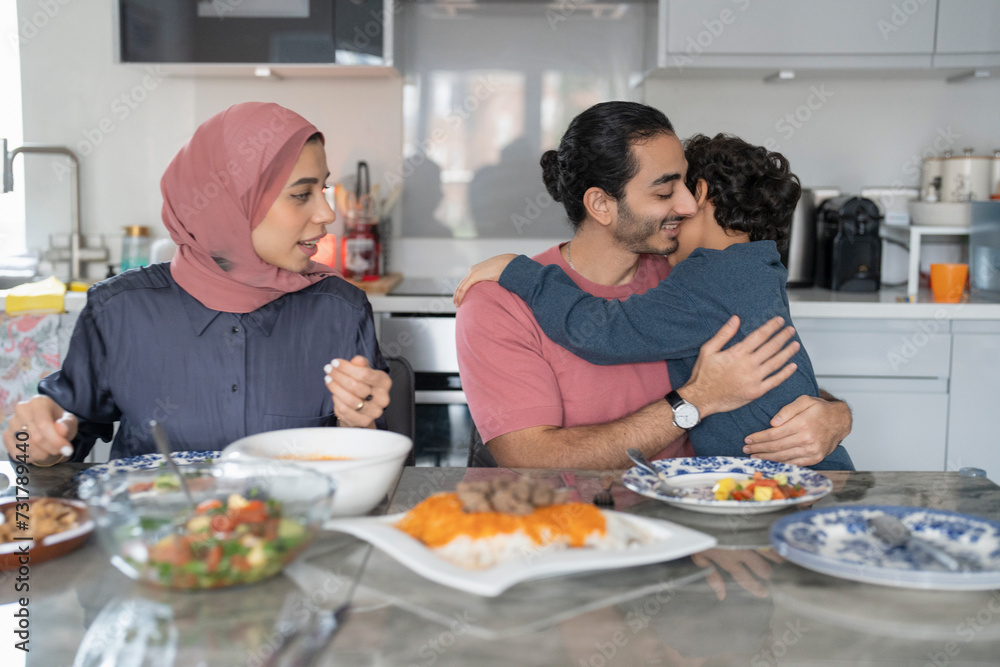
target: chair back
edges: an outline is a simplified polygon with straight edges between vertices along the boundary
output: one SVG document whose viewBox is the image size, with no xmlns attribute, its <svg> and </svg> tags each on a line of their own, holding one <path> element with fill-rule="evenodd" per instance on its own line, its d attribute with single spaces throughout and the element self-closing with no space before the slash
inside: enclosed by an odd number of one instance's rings
<svg viewBox="0 0 1000 667">
<path fill-rule="evenodd" d="M 499 467 L 494 457 L 482 439 L 475 424 L 473 423 L 470 436 L 469 454 L 468 458 L 467 467 Z"/>
<path fill-rule="evenodd" d="M 407 436 L 412 442 L 415 438 L 415 378 L 413 368 L 403 356 L 386 356 L 389 367 L 389 374 L 392 381 L 392 385 L 389 392 L 390 402 L 384 413 L 387 430 Z M 405 465 L 411 466 L 415 464 L 416 450 L 414 445 L 406 459 Z"/>
</svg>

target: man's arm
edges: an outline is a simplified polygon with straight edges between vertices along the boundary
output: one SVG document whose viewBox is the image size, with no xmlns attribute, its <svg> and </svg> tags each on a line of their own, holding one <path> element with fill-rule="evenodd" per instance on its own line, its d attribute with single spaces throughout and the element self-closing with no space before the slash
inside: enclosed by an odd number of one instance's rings
<svg viewBox="0 0 1000 667">
<path fill-rule="evenodd" d="M 564 428 L 552 426 L 538 426 L 505 433 L 488 441 L 487 445 L 500 465 L 511 467 L 618 469 L 629 467 L 630 463 L 625 453 L 626 448 L 637 447 L 650 458 L 685 432 L 673 424 L 673 411 L 664 399 L 646 406 L 632 415 L 603 424 Z M 773 319 L 729 349 L 721 349 L 738 330 L 739 320 L 734 317 L 702 347 L 691 378 L 678 392 L 686 400 L 698 407 L 702 417 L 735 409 L 759 397 L 788 378 L 796 369 L 795 364 L 785 364 L 800 347 L 796 342 L 786 345 L 793 333 L 790 327 L 781 328 L 783 321 L 779 318 Z"/>
<path fill-rule="evenodd" d="M 771 428 L 747 436 L 743 452 L 753 457 L 805 466 L 816 464 L 830 454 L 836 447 L 852 430 L 853 421 L 849 405 L 824 390 L 820 390 L 820 397 L 802 396 L 780 410 L 771 421 Z"/>
</svg>

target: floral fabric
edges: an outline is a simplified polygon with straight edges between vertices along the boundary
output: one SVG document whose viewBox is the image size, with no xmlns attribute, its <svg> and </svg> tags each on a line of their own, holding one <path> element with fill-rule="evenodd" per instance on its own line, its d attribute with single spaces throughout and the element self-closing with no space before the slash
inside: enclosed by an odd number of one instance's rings
<svg viewBox="0 0 1000 667">
<path fill-rule="evenodd" d="M 62 316 L 57 314 L 12 316 L 0 312 L 0 433 L 4 430 L 17 402 L 37 393 L 38 384 L 41 379 L 60 367 L 60 329 Z"/>
</svg>

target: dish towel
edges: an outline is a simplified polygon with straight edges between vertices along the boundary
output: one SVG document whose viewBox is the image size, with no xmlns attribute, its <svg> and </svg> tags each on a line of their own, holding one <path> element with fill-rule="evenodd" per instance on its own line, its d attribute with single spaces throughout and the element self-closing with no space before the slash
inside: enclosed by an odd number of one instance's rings
<svg viewBox="0 0 1000 667">
<path fill-rule="evenodd" d="M 59 335 L 62 316 L 55 314 L 13 316 L 0 313 L 0 421 L 0 433 L 5 430 L 16 403 L 37 393 L 38 384 L 41 379 L 60 367 L 61 360 Z"/>
</svg>

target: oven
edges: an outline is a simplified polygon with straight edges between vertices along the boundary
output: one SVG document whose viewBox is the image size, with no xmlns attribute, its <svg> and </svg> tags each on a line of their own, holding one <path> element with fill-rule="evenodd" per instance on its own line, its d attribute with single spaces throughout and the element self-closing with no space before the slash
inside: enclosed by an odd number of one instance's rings
<svg viewBox="0 0 1000 667">
<path fill-rule="evenodd" d="M 382 313 L 379 324 L 379 341 L 384 354 L 405 357 L 413 368 L 415 375 L 415 415 L 416 429 L 414 446 L 418 465 L 466 466 L 472 421 L 459 375 L 455 337 L 455 314 L 433 314 Z"/>
</svg>

